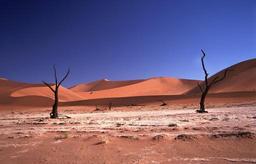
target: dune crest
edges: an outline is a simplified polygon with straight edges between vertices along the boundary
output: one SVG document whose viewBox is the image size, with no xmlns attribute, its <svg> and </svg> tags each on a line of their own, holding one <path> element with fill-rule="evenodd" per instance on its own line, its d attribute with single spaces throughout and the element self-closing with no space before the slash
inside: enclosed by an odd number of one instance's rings
<svg viewBox="0 0 256 164">
<path fill-rule="evenodd" d="M 135 84 L 139 82 L 145 81 L 143 80 L 136 80 L 118 81 L 111 81 L 107 79 L 101 79 L 103 80 L 99 80 L 88 83 L 84 83 L 76 85 L 72 87 L 69 88 L 72 90 L 78 92 L 87 92 L 103 90 L 116 88 L 125 86 Z"/>
</svg>

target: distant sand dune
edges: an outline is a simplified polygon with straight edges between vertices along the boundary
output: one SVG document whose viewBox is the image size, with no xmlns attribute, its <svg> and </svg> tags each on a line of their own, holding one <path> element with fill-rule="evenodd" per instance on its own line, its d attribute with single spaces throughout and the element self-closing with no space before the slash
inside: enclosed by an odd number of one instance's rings
<svg viewBox="0 0 256 164">
<path fill-rule="evenodd" d="M 60 87 L 59 97 L 62 104 L 69 105 L 75 105 L 79 104 L 82 105 L 105 104 L 111 102 L 115 102 L 118 104 L 126 104 L 152 102 L 158 102 L 162 100 L 168 100 L 184 102 L 188 100 L 198 101 L 198 97 L 200 96 L 200 91 L 197 85 L 197 83 L 202 81 L 196 80 L 179 79 L 167 77 L 157 77 L 153 78 L 140 80 L 114 81 L 110 81 L 106 79 L 100 80 L 85 84 L 79 84 L 73 87 L 69 88 Z M 235 98 L 237 102 L 241 96 L 241 101 L 246 99 L 251 100 L 256 99 L 256 59 L 252 59 L 230 66 L 231 72 L 228 72 L 227 78 L 211 88 L 210 93 L 212 95 L 210 101 L 215 101 L 216 98 L 226 98 L 230 100 Z M 43 106 L 50 106 L 53 100 L 53 93 L 47 87 L 42 84 L 32 84 L 12 81 L 0 77 L 0 105 Z M 224 71 L 221 71 L 209 78 L 209 81 L 218 76 L 219 77 L 223 76 Z"/>
<path fill-rule="evenodd" d="M 96 91 L 84 92 L 83 87 L 76 86 L 75 88 L 71 88 L 71 90 L 75 91 L 87 99 L 103 98 L 120 97 L 142 96 L 159 95 L 178 95 L 183 93 L 189 90 L 195 86 L 197 86 L 196 85 L 198 81 L 196 80 L 189 80 L 170 78 L 164 77 L 161 77 L 157 78 L 152 78 L 144 80 L 130 81 L 115 81 L 111 83 L 109 82 L 111 81 L 105 82 L 103 83 L 104 87 L 97 87 L 100 88 L 105 88 L 102 90 L 97 89 Z M 112 86 L 114 84 L 119 87 L 109 87 L 108 83 Z M 82 84 L 82 86 L 86 86 L 86 84 Z M 79 91 L 78 88 L 82 88 Z M 106 88 L 110 88 L 111 89 L 106 89 Z M 91 84 L 90 82 L 89 85 Z"/>
<path fill-rule="evenodd" d="M 143 81 L 145 80 L 136 80 L 118 81 L 110 81 L 106 79 L 102 79 L 104 80 L 99 80 L 85 84 L 79 84 L 70 88 L 72 90 L 78 92 L 85 92 L 96 91 L 110 89 L 121 87 L 138 83 Z"/>
</svg>

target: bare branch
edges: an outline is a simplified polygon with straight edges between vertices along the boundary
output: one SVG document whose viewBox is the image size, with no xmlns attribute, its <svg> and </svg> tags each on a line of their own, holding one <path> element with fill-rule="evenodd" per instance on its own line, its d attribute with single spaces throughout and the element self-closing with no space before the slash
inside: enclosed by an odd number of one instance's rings
<svg viewBox="0 0 256 164">
<path fill-rule="evenodd" d="M 217 77 L 212 81 L 211 85 L 214 84 L 215 84 L 225 79 L 229 70 L 230 69 L 226 69 L 223 76 L 221 78 Z"/>
<path fill-rule="evenodd" d="M 201 49 L 201 51 L 203 54 L 203 56 L 201 58 L 201 62 L 202 66 L 205 76 L 205 85 L 208 85 L 208 75 L 209 75 L 205 67 L 204 60 L 205 56 L 206 56 L 205 52 Z"/>
<path fill-rule="evenodd" d="M 197 83 L 199 88 L 202 93 L 203 93 L 203 89 L 200 84 L 199 82 Z"/>
<path fill-rule="evenodd" d="M 56 87 L 58 83 L 57 74 L 57 73 L 55 65 L 53 65 L 54 72 L 55 82 Z"/>
<path fill-rule="evenodd" d="M 54 89 L 49 85 L 51 84 L 49 84 L 44 81 L 42 81 L 45 85 L 51 89 L 51 91 L 55 93 Z"/>
<path fill-rule="evenodd" d="M 211 87 L 214 83 L 215 85 L 215 81 L 220 78 L 218 77 L 220 76 L 216 76 L 211 82 L 209 85 Z"/>
<path fill-rule="evenodd" d="M 59 87 L 62 83 L 68 76 L 70 74 L 70 70 L 69 68 L 66 74 L 62 80 L 58 83 L 57 87 Z"/>
</svg>

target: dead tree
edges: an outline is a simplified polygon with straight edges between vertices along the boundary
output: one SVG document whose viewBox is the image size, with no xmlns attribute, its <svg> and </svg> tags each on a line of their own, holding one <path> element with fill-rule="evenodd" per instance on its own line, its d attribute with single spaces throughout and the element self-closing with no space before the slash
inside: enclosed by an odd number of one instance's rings
<svg viewBox="0 0 256 164">
<path fill-rule="evenodd" d="M 198 83 L 198 86 L 201 92 L 200 105 L 200 109 L 195 112 L 202 113 L 207 113 L 207 111 L 205 109 L 205 99 L 211 87 L 221 81 L 225 79 L 229 70 L 230 69 L 225 69 L 224 74 L 222 77 L 217 76 L 213 79 L 210 81 L 209 82 L 208 75 L 209 75 L 207 71 L 204 63 L 204 59 L 206 55 L 204 51 L 201 49 L 202 54 L 203 54 L 201 58 L 201 62 L 204 73 L 205 74 L 204 81 L 202 84 L 202 87 L 200 83 Z"/>
<path fill-rule="evenodd" d="M 162 100 L 161 99 L 162 104 L 159 106 L 166 106 L 168 104 L 166 103 Z"/>
<path fill-rule="evenodd" d="M 109 102 L 108 107 L 110 111 L 112 108 L 113 103 L 111 102 Z"/>
<path fill-rule="evenodd" d="M 52 112 L 50 114 L 50 118 L 58 118 L 58 105 L 59 101 L 58 92 L 59 88 L 62 83 L 68 76 L 70 72 L 70 69 L 68 69 L 67 73 L 65 75 L 62 79 L 63 80 L 58 81 L 57 74 L 57 72 L 55 66 L 53 66 L 54 74 L 55 82 L 54 86 L 55 85 L 54 89 L 53 86 L 48 83 L 44 81 L 42 81 L 46 86 L 50 88 L 50 89 L 54 94 L 54 103 L 52 108 Z"/>
</svg>

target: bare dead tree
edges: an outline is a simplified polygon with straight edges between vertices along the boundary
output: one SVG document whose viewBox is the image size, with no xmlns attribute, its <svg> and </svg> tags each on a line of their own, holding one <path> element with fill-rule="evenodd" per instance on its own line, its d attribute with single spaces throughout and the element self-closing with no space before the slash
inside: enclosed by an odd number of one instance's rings
<svg viewBox="0 0 256 164">
<path fill-rule="evenodd" d="M 112 108 L 113 103 L 111 102 L 109 102 L 108 107 L 109 110 L 113 109 Z"/>
<path fill-rule="evenodd" d="M 50 88 L 50 89 L 54 94 L 54 103 L 52 108 L 52 112 L 50 114 L 50 118 L 58 118 L 58 105 L 59 101 L 58 92 L 59 88 L 63 81 L 67 78 L 70 73 L 70 69 L 68 69 L 67 73 L 65 75 L 62 79 L 63 80 L 58 81 L 56 68 L 54 64 L 53 68 L 54 72 L 55 84 L 54 83 L 55 87 L 54 89 L 49 83 L 48 83 L 44 81 L 42 81 L 46 86 Z"/>
<path fill-rule="evenodd" d="M 162 104 L 159 106 L 166 106 L 168 104 L 162 100 L 161 99 Z"/>
<path fill-rule="evenodd" d="M 97 106 L 99 105 L 95 105 L 95 111 L 101 111 L 100 107 Z"/>
<path fill-rule="evenodd" d="M 216 76 L 213 80 L 209 81 L 208 77 L 209 73 L 207 71 L 205 66 L 204 59 L 206 55 L 204 51 L 201 49 L 202 54 L 203 54 L 201 58 L 201 62 L 203 70 L 205 75 L 204 80 L 204 82 L 202 82 L 202 86 L 199 82 L 198 85 L 198 86 L 201 92 L 200 107 L 200 109 L 195 112 L 202 113 L 207 113 L 207 111 L 205 109 L 205 99 L 211 87 L 221 81 L 225 79 L 229 70 L 230 69 L 225 69 L 224 74 L 222 77 Z"/>
</svg>

